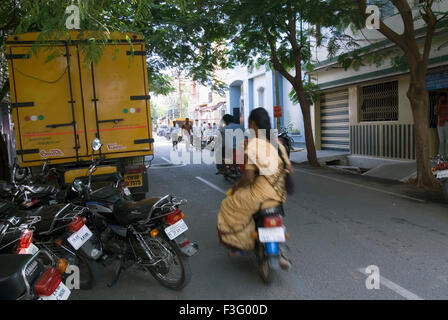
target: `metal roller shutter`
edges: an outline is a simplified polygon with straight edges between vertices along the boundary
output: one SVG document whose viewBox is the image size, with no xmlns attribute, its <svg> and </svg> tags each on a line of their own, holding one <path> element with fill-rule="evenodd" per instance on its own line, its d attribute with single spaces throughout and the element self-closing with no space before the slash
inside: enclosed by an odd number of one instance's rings
<svg viewBox="0 0 448 320">
<path fill-rule="evenodd" d="M 321 101 L 321 135 L 322 149 L 325 150 L 350 151 L 350 138 L 349 117 L 348 94 L 348 89 L 335 92 L 327 93 L 323 94 Z"/>
</svg>

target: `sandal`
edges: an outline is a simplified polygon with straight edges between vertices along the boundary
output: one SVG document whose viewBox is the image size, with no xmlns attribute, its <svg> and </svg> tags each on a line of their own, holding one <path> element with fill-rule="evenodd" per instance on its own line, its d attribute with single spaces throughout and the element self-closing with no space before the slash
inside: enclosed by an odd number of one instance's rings
<svg viewBox="0 0 448 320">
<path fill-rule="evenodd" d="M 279 259 L 279 263 L 280 267 L 284 270 L 287 270 L 291 268 L 292 264 L 290 260 L 286 258 L 283 254 L 280 254 Z"/>
</svg>

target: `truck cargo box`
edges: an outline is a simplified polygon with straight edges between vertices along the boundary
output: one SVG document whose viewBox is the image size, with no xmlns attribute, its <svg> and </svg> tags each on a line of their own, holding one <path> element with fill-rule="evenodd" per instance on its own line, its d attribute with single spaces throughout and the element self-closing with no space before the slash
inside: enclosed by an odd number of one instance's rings
<svg viewBox="0 0 448 320">
<path fill-rule="evenodd" d="M 91 142 L 97 136 L 103 144 L 99 154 L 109 159 L 147 156 L 153 154 L 153 146 L 145 47 L 141 36 L 130 34 L 112 33 L 99 62 L 86 65 L 84 45 L 88 38 L 88 34 L 80 40 L 78 32 L 70 32 L 71 42 L 63 38 L 55 40 L 40 42 L 40 49 L 36 55 L 31 53 L 32 44 L 38 39 L 39 33 L 29 33 L 9 37 L 7 41 L 7 55 L 10 79 L 12 116 L 15 127 L 18 160 L 21 167 L 40 166 L 44 160 L 50 160 L 50 164 L 80 163 L 91 159 Z M 50 55 L 55 56 L 49 60 Z"/>
</svg>

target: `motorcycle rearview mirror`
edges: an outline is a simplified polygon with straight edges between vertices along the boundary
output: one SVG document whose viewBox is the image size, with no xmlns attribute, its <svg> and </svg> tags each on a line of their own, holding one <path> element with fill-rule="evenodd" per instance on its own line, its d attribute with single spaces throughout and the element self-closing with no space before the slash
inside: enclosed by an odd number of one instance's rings
<svg viewBox="0 0 448 320">
<path fill-rule="evenodd" d="M 76 179 L 73 183 L 72 187 L 73 191 L 81 193 L 83 190 L 83 184 L 82 180 L 78 179 Z"/>
</svg>

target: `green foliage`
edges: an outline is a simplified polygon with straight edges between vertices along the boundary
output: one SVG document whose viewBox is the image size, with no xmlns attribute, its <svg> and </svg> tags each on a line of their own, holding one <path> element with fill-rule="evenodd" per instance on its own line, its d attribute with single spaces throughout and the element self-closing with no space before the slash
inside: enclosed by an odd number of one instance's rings
<svg viewBox="0 0 448 320">
<path fill-rule="evenodd" d="M 206 83 L 210 73 L 219 68 L 226 68 L 225 45 L 222 41 L 225 27 L 222 22 L 222 16 L 216 12 L 213 2 L 204 0 L 171 0 L 167 1 L 155 0 L 17 0 L 2 0 L 0 6 L 0 51 L 5 52 L 4 41 L 9 35 L 27 32 L 40 32 L 39 40 L 51 40 L 61 36 L 70 40 L 70 34 L 66 29 L 65 23 L 68 16 L 65 12 L 68 5 L 75 4 L 80 8 L 80 38 L 88 31 L 94 31 L 87 42 L 82 44 L 82 49 L 86 55 L 85 64 L 98 63 L 112 31 L 127 32 L 140 34 L 144 37 L 148 58 L 147 62 L 150 75 L 150 89 L 154 88 L 159 94 L 170 92 L 169 82 L 159 71 L 169 68 L 179 69 L 196 80 Z M 6 74 L 5 61 L 1 61 L 1 77 Z M 37 42 L 33 49 L 33 54 L 42 49 Z M 50 56 L 56 55 L 53 48 L 46 48 L 42 50 L 50 50 Z"/>
<path fill-rule="evenodd" d="M 359 0 L 327 0 L 330 7 L 339 8 L 336 15 L 341 19 L 335 21 L 326 30 L 322 45 L 327 47 L 329 58 L 338 57 L 337 62 L 346 69 L 351 68 L 358 70 L 361 66 L 374 65 L 378 67 L 388 61 L 392 66 L 402 71 L 409 68 L 408 62 L 404 53 L 401 49 L 391 48 L 391 42 L 387 40 L 374 40 L 366 38 L 360 31 L 365 29 L 365 19 L 359 10 Z M 435 11 L 433 6 L 432 10 L 437 18 L 437 26 L 440 36 L 435 36 L 433 41 L 444 41 L 439 47 L 439 50 L 445 47 L 448 43 L 446 36 L 446 31 L 448 31 L 448 13 Z M 426 8 L 429 3 L 441 2 L 441 0 L 425 1 L 417 6 L 420 10 L 414 10 L 413 15 L 414 21 L 427 19 Z M 377 0 L 369 0 L 368 3 L 379 6 L 380 10 L 386 7 L 395 7 L 393 1 Z M 422 29 L 416 29 L 415 36 L 425 35 L 427 24 L 424 24 Z M 348 35 L 347 31 L 351 31 L 352 35 Z"/>
<path fill-rule="evenodd" d="M 307 101 L 311 104 L 320 100 L 321 95 L 321 91 L 320 86 L 316 84 L 308 81 L 309 82 L 304 82 L 303 87 L 303 88 Z M 299 101 L 298 96 L 296 90 L 292 88 L 289 94 L 289 96 L 291 100 L 294 104 L 299 104 Z"/>
</svg>

